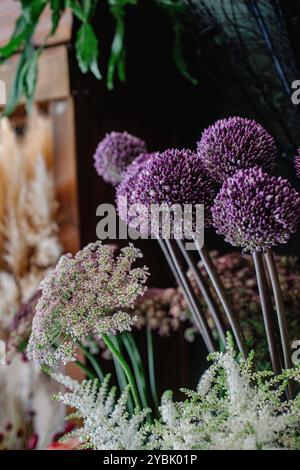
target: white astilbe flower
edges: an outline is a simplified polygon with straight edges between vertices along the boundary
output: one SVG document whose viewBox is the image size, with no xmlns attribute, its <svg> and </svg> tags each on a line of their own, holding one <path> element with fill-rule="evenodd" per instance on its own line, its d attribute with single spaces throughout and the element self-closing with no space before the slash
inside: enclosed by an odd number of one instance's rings
<svg viewBox="0 0 300 470">
<path fill-rule="evenodd" d="M 172 400 L 172 392 L 166 392 L 162 398 L 161 411 L 161 420 L 153 427 L 149 443 L 149 448 L 178 450 L 209 449 L 247 449 L 300 448 L 300 395 L 288 402 L 282 401 L 282 396 L 286 387 L 288 378 L 293 378 L 299 382 L 300 373 L 298 369 L 283 372 L 280 376 L 276 377 L 270 372 L 251 372 L 253 359 L 251 354 L 247 361 L 241 359 L 237 361 L 230 346 L 225 354 L 217 353 L 213 355 L 214 363 L 204 374 L 200 381 L 196 392 L 186 391 L 188 397 L 185 401 L 177 403 Z"/>
<path fill-rule="evenodd" d="M 84 342 L 91 337 L 97 338 L 103 334 L 116 334 L 123 331 L 129 331 L 136 318 L 131 313 L 137 298 L 145 293 L 145 283 L 148 276 L 147 268 L 132 268 L 132 264 L 142 256 L 141 252 L 132 245 L 121 249 L 119 256 L 115 257 L 114 248 L 110 245 L 104 245 L 99 241 L 88 245 L 74 256 L 68 255 L 62 256 L 53 272 L 46 277 L 40 285 L 42 294 L 36 308 L 36 314 L 33 320 L 32 331 L 27 350 L 28 357 L 41 364 L 45 363 L 51 366 L 69 362 L 76 359 L 75 345 L 77 341 Z"/>
<path fill-rule="evenodd" d="M 52 374 L 54 379 L 67 387 L 69 391 L 65 393 L 59 393 L 54 397 L 66 405 L 77 409 L 75 416 L 83 420 L 83 426 L 73 431 L 64 437 L 73 437 L 79 440 L 82 448 L 89 448 L 97 450 L 133 450 L 143 448 L 146 437 L 145 419 L 150 410 L 136 411 L 130 418 L 126 409 L 126 405 L 128 398 L 129 389 L 127 388 L 116 401 L 116 387 L 109 388 L 110 375 L 106 376 L 100 387 L 97 379 L 93 380 L 86 380 L 80 383 L 62 374 Z"/>
<path fill-rule="evenodd" d="M 210 356 L 215 362 L 203 375 L 196 391 L 185 390 L 187 397 L 184 401 L 178 402 L 173 401 L 171 391 L 165 392 L 161 400 L 160 417 L 154 424 L 143 422 L 148 410 L 134 413 L 130 419 L 126 410 L 127 390 L 115 404 L 115 390 L 108 391 L 108 377 L 98 391 L 98 381 L 88 380 L 80 384 L 61 375 L 55 375 L 56 379 L 71 391 L 57 396 L 63 403 L 76 409 L 75 416 L 83 419 L 83 427 L 75 431 L 71 436 L 78 437 L 83 446 L 106 450 L 120 449 L 129 450 L 135 449 L 162 450 L 223 450 L 290 449 L 300 449 L 300 394 L 293 400 L 283 401 L 288 379 L 293 379 L 300 383 L 300 368 L 288 370 L 276 377 L 271 371 L 253 372 L 253 354 L 246 360 L 236 357 L 229 343 L 226 353 L 216 353 Z"/>
</svg>

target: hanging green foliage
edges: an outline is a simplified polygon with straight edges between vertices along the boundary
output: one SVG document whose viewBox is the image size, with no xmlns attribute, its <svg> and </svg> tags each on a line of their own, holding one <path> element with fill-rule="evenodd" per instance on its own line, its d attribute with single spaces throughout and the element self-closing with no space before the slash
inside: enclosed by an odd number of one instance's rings
<svg viewBox="0 0 300 470">
<path fill-rule="evenodd" d="M 76 56 L 79 68 L 84 73 L 90 72 L 98 79 L 103 79 L 99 67 L 99 41 L 92 24 L 96 9 L 99 2 L 98 0 L 18 0 L 21 5 L 21 14 L 16 23 L 15 28 L 9 42 L 5 46 L 0 48 L 0 64 L 3 63 L 15 53 L 21 51 L 14 79 L 10 91 L 6 108 L 4 114 L 9 115 L 13 112 L 22 97 L 26 97 L 27 111 L 31 110 L 38 74 L 38 60 L 45 47 L 47 40 L 56 33 L 63 13 L 68 7 L 79 23 L 75 43 Z M 108 89 L 113 90 L 116 77 L 122 82 L 126 80 L 125 65 L 125 13 L 128 6 L 137 6 L 139 0 L 106 0 L 116 25 L 107 67 L 106 82 Z M 174 33 L 174 49 L 173 54 L 174 60 L 179 70 L 185 78 L 195 84 L 196 80 L 189 74 L 182 49 L 181 36 L 183 29 L 182 19 L 186 12 L 186 2 L 182 0 L 151 0 L 156 4 L 164 9 L 169 15 L 172 22 Z M 51 10 L 51 28 L 43 43 L 38 46 L 33 45 L 33 37 L 38 26 L 42 14 L 47 6 Z"/>
</svg>

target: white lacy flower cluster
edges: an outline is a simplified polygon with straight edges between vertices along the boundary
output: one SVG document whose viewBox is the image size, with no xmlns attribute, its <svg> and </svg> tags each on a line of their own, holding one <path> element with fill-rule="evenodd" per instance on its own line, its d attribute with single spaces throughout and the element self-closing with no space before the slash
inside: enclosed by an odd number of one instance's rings
<svg viewBox="0 0 300 470">
<path fill-rule="evenodd" d="M 136 411 L 132 417 L 129 417 L 126 407 L 129 392 L 128 387 L 116 402 L 116 387 L 108 388 L 110 375 L 106 376 L 100 387 L 97 379 L 93 380 L 87 380 L 80 383 L 62 374 L 53 374 L 53 378 L 68 388 L 70 392 L 64 393 L 60 393 L 53 397 L 66 405 L 77 409 L 77 413 L 73 414 L 71 418 L 79 418 L 83 419 L 83 426 L 69 433 L 68 437 L 77 438 L 81 444 L 80 448 L 88 448 L 106 450 L 131 450 L 143 448 L 146 438 L 146 428 L 144 424 L 145 418 L 151 410 Z"/>
<path fill-rule="evenodd" d="M 63 255 L 54 270 L 41 284 L 42 294 L 38 302 L 32 325 L 32 332 L 27 349 L 28 357 L 41 364 L 45 363 L 51 366 L 76 360 L 76 342 L 84 342 L 91 337 L 97 338 L 103 334 L 114 334 L 130 330 L 135 320 L 131 312 L 138 297 L 144 294 L 146 289 L 145 285 L 148 275 L 148 268 L 132 268 L 133 263 L 142 256 L 141 252 L 131 244 L 121 249 L 119 255 L 115 256 L 114 247 L 97 241 L 86 246 L 73 257 L 69 255 Z"/>
<path fill-rule="evenodd" d="M 236 358 L 233 350 L 229 345 L 226 353 L 217 353 L 212 356 L 214 363 L 203 375 L 196 391 L 185 391 L 187 398 L 181 402 L 173 402 L 171 391 L 165 392 L 162 398 L 160 413 L 160 419 L 153 424 L 143 424 L 147 410 L 138 412 L 129 419 L 126 409 L 127 391 L 114 406 L 115 391 L 107 392 L 107 378 L 97 393 L 96 381 L 86 381 L 82 384 L 57 377 L 72 391 L 65 394 L 59 394 L 58 399 L 78 410 L 78 417 L 83 418 L 83 427 L 75 431 L 75 435 L 84 446 L 99 450 L 124 449 L 199 450 L 232 449 L 270 449 L 277 448 L 300 449 L 300 394 L 293 400 L 287 402 L 282 399 L 288 380 L 292 378 L 300 382 L 300 369 L 285 371 L 279 376 L 275 377 L 272 372 L 253 372 L 253 354 L 246 360 Z"/>
<path fill-rule="evenodd" d="M 162 449 L 183 450 L 191 449 L 216 450 L 258 450 L 280 448 L 286 448 L 293 449 L 300 448 L 300 395 L 294 400 L 288 402 L 281 400 L 289 378 L 300 379 L 300 371 L 286 371 L 280 376 L 274 377 L 271 372 L 252 372 L 253 360 L 253 354 L 246 360 L 236 361 L 233 351 L 229 350 L 225 354 L 219 353 L 214 354 L 214 363 L 204 374 L 201 379 L 196 392 L 186 391 L 188 398 L 184 402 L 176 403 L 172 401 L 172 392 L 166 392 L 162 398 L 161 415 L 161 422 L 157 423 L 151 434 L 151 447 Z"/>
</svg>

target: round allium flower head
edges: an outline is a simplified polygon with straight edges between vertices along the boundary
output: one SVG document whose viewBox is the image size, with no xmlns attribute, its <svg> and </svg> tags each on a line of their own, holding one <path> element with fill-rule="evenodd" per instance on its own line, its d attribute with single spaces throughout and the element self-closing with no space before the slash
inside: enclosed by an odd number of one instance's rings
<svg viewBox="0 0 300 470">
<path fill-rule="evenodd" d="M 296 172 L 297 177 L 300 179 L 300 146 L 298 149 L 298 154 L 294 159 L 294 165 Z"/>
<path fill-rule="evenodd" d="M 125 171 L 122 176 L 122 180 L 117 187 L 116 192 L 116 201 L 118 213 L 122 220 L 123 220 L 130 225 L 131 217 L 127 211 L 134 202 L 133 196 L 135 185 L 136 180 L 139 174 L 146 163 L 153 155 L 156 155 L 156 153 L 142 153 L 129 165 Z"/>
<path fill-rule="evenodd" d="M 113 334 L 130 329 L 135 319 L 129 312 L 134 306 L 137 297 L 144 294 L 146 281 L 148 273 L 146 268 L 131 268 L 136 259 L 142 257 L 141 252 L 131 245 L 122 249 L 118 257 L 114 257 L 114 246 L 104 245 L 98 241 L 87 246 L 73 257 L 69 254 L 62 256 L 53 272 L 41 284 L 42 294 L 36 308 L 36 312 L 32 325 L 32 332 L 27 349 L 28 357 L 41 364 L 56 365 L 69 362 L 76 359 L 75 348 L 76 341 L 85 342 L 92 336 L 97 337 L 104 333 Z"/>
<path fill-rule="evenodd" d="M 282 243 L 286 243 L 292 234 L 296 232 L 300 217 L 300 198 L 299 194 L 286 179 L 273 177 L 267 174 L 259 167 L 245 170 L 240 170 L 232 177 L 225 181 L 215 200 L 212 210 L 213 224 L 216 229 L 217 233 L 224 235 L 226 240 L 234 246 L 240 246 L 245 251 L 260 251 Z"/>
<path fill-rule="evenodd" d="M 211 178 L 207 175 L 199 158 L 196 154 L 189 150 L 184 150 L 170 149 L 161 153 L 157 153 L 148 160 L 137 178 L 132 197 L 134 202 L 143 205 L 149 210 L 153 205 L 157 205 L 162 208 L 162 212 L 169 211 L 172 206 L 177 205 L 184 213 L 184 206 L 189 205 L 192 209 L 192 223 L 191 230 L 195 221 L 196 207 L 200 205 L 204 205 L 204 217 L 206 226 L 210 225 L 210 209 L 216 193 L 216 187 Z M 151 220 L 151 230 L 160 233 L 161 229 L 159 220 L 156 228 L 154 224 L 154 220 Z M 174 223 L 171 234 L 176 235 L 175 233 L 177 228 Z M 175 220 L 175 214 L 173 220 Z"/>
<path fill-rule="evenodd" d="M 272 136 L 259 124 L 253 120 L 240 117 L 230 117 L 230 118 L 219 120 L 214 124 L 204 130 L 200 140 L 197 144 L 197 151 L 206 169 L 210 174 L 212 178 L 221 183 L 228 177 L 233 176 L 234 173 L 240 169 L 245 169 L 257 166 L 268 172 L 275 168 L 276 156 L 277 152 L 275 142 Z"/>
<path fill-rule="evenodd" d="M 132 135 L 126 132 L 112 132 L 107 134 L 103 140 L 101 140 L 97 147 L 94 157 L 94 165 L 97 172 L 105 181 L 110 183 L 115 186 L 120 182 L 122 173 L 133 160 L 142 153 L 147 151 L 145 142 L 139 138 Z"/>
</svg>

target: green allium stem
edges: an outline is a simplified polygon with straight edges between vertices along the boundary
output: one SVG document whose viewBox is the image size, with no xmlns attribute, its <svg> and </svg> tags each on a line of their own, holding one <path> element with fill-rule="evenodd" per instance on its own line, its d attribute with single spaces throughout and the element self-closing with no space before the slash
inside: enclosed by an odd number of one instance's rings
<svg viewBox="0 0 300 470">
<path fill-rule="evenodd" d="M 265 272 L 263 261 L 262 253 L 255 251 L 252 254 L 253 257 L 256 275 L 264 321 L 268 344 L 269 352 L 272 364 L 273 370 L 275 374 L 279 374 L 281 372 L 280 355 L 277 342 L 276 331 L 277 330 L 272 302 L 270 295 L 269 288 Z"/>
<path fill-rule="evenodd" d="M 127 363 L 123 356 L 117 348 L 116 348 L 111 340 L 107 334 L 102 334 L 102 338 L 104 342 L 109 349 L 112 353 L 118 360 L 125 373 L 126 376 L 131 389 L 135 405 L 137 409 L 141 409 L 141 407 L 138 393 L 134 378 L 130 369 L 130 368 Z"/>
<path fill-rule="evenodd" d="M 284 357 L 284 365 L 287 370 L 293 367 L 290 348 L 289 343 L 289 338 L 285 314 L 284 306 L 280 281 L 274 255 L 271 249 L 267 249 L 264 254 L 266 261 L 269 274 L 274 295 L 274 298 L 276 307 L 276 311 L 280 334 L 281 343 Z M 294 391 L 292 382 L 289 385 L 289 393 L 291 398 L 295 397 Z"/>
<path fill-rule="evenodd" d="M 223 307 L 232 330 L 239 349 L 245 359 L 247 356 L 247 347 L 246 343 L 240 323 L 234 312 L 230 302 L 228 298 L 226 290 L 220 277 L 211 258 L 210 254 L 208 250 L 204 245 L 200 246 L 197 238 L 194 239 L 196 245 L 203 264 L 212 283 Z"/>
</svg>

